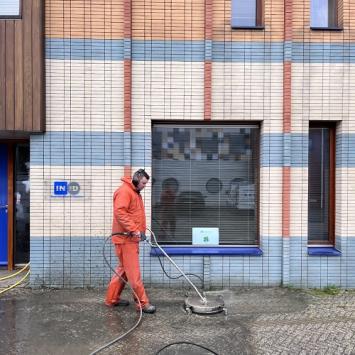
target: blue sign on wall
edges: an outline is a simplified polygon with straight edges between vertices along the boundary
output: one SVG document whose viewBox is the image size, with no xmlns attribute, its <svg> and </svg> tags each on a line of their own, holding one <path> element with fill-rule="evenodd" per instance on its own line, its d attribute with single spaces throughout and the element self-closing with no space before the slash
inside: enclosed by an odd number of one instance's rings
<svg viewBox="0 0 355 355">
<path fill-rule="evenodd" d="M 83 197 L 83 190 L 80 185 L 77 181 L 53 181 L 52 184 L 51 192 L 51 196 L 56 197 Z"/>
<path fill-rule="evenodd" d="M 66 196 L 68 193 L 68 182 L 64 181 L 54 181 L 54 189 L 53 191 L 54 195 L 59 196 Z"/>
</svg>

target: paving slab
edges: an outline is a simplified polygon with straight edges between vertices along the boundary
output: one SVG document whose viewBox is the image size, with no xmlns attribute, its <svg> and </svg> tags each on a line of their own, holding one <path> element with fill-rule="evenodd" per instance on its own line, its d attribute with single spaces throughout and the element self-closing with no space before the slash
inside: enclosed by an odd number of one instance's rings
<svg viewBox="0 0 355 355">
<path fill-rule="evenodd" d="M 187 315 L 182 308 L 185 292 L 181 289 L 169 289 L 147 288 L 149 296 L 158 309 L 155 315 L 144 314 L 140 326 L 126 338 L 99 353 L 101 354 L 154 355 L 163 347 L 174 342 L 190 342 L 199 344 L 220 355 L 239 354 L 355 354 L 355 293 L 350 291 L 342 291 L 336 296 L 318 296 L 308 291 L 283 288 L 240 288 L 231 290 L 211 291 L 212 294 L 222 294 L 228 309 L 228 315 Z M 0 354 L 88 354 L 128 330 L 137 321 L 137 314 L 133 305 L 110 309 L 103 305 L 103 301 L 105 290 L 89 289 L 41 289 L 17 288 L 0 296 Z M 213 353 L 187 344 L 178 344 L 161 351 L 160 355 L 185 354 L 200 355 Z M 125 298 L 131 298 L 127 291 Z"/>
</svg>

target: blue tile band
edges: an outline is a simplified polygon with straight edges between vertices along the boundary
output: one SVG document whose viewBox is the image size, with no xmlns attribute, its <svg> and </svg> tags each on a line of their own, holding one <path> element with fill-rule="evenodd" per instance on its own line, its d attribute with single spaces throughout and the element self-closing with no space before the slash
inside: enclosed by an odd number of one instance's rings
<svg viewBox="0 0 355 355">
<path fill-rule="evenodd" d="M 337 135 L 336 140 L 336 167 L 342 167 L 355 168 L 355 133 L 346 133 Z"/>
<path fill-rule="evenodd" d="M 355 63 L 355 43 L 323 43 L 258 41 L 243 42 L 237 41 L 225 41 L 197 40 L 193 41 L 183 40 L 132 40 L 128 39 L 122 40 L 78 39 L 61 39 L 47 38 L 45 49 L 46 59 L 67 60 L 95 60 L 118 61 L 125 59 L 131 59 L 135 61 L 167 61 L 190 62 L 202 62 L 209 60 L 216 62 L 230 62 L 281 63 L 285 61 L 291 61 L 295 63 Z"/>
<path fill-rule="evenodd" d="M 43 135 L 31 135 L 31 165 L 63 165 L 82 166 L 86 165 L 99 166 L 105 166 L 109 165 L 116 166 L 130 165 L 135 166 L 151 166 L 151 134 L 140 132 L 101 132 L 79 131 L 71 131 L 67 132 L 48 132 Z M 260 149 L 261 167 L 277 167 L 288 166 L 301 168 L 308 166 L 308 134 L 290 133 L 270 133 L 261 135 Z M 355 168 L 355 134 L 339 134 L 336 138 L 336 163 L 337 167 Z M 285 150 L 283 144 L 288 144 Z"/>
<path fill-rule="evenodd" d="M 261 135 L 261 167 L 280 167 L 284 166 L 299 167 L 308 167 L 308 134 L 290 133 L 271 133 Z M 284 150 L 284 144 L 288 145 Z"/>
<path fill-rule="evenodd" d="M 118 61 L 122 61 L 124 58 L 124 40 L 108 40 L 86 39 L 46 39 L 45 44 L 45 59 L 64 60 L 95 60 Z"/>
<path fill-rule="evenodd" d="M 133 166 L 151 166 L 151 150 L 145 148 L 151 146 L 151 137 L 150 133 L 132 133 L 127 136 L 124 132 L 97 132 L 74 131 L 70 132 L 49 132 L 42 135 L 31 135 L 31 166 L 40 165 L 52 165 L 83 166 L 87 165 L 96 166 L 123 166 L 126 162 L 130 161 Z M 132 147 L 129 151 L 125 153 L 124 146 L 124 140 L 132 140 Z"/>
</svg>

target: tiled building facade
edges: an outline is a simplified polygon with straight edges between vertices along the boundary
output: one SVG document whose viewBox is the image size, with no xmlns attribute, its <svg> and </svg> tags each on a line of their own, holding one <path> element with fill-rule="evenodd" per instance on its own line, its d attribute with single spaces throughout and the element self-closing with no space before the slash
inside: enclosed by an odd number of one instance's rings
<svg viewBox="0 0 355 355">
<path fill-rule="evenodd" d="M 294 285 L 298 287 L 320 287 L 335 285 L 346 288 L 355 288 L 355 174 L 354 165 L 355 131 L 355 90 L 354 77 L 355 5 L 349 0 L 343 0 L 338 8 L 342 31 L 310 29 L 310 1 L 290 0 L 266 0 L 262 2 L 262 29 L 231 28 L 231 1 L 221 0 L 188 1 L 122 0 L 45 0 L 45 74 L 46 128 L 44 134 L 30 136 L 31 169 L 30 242 L 31 284 L 62 287 L 105 286 L 111 274 L 102 257 L 103 239 L 110 233 L 112 213 L 112 195 L 122 176 L 143 167 L 155 178 L 152 153 L 152 131 L 156 121 L 161 125 L 172 123 L 178 126 L 201 123 L 206 127 L 227 124 L 256 125 L 260 132 L 257 186 L 257 218 L 258 242 L 252 246 L 259 250 L 259 254 L 239 245 L 219 247 L 225 251 L 193 254 L 194 245 L 186 249 L 185 255 L 176 255 L 175 260 L 188 272 L 194 272 L 203 277 L 207 287 Z M 334 254 L 326 255 L 331 246 L 320 250 L 320 255 L 310 255 L 309 232 L 309 128 L 313 121 L 331 122 L 336 131 L 335 168 L 335 217 Z M 144 281 L 148 285 L 178 285 L 181 281 L 172 281 L 165 276 L 147 244 L 142 244 L 140 256 Z M 78 182 L 82 195 L 74 197 L 55 197 L 52 190 L 54 181 Z M 152 183 L 143 191 L 148 220 L 152 220 Z M 176 275 L 172 266 L 165 262 L 168 271 Z"/>
</svg>

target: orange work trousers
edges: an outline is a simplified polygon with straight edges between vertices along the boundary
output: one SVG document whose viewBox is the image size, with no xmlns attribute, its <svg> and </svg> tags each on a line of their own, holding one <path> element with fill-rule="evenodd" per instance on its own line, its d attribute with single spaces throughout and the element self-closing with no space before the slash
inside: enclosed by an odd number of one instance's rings
<svg viewBox="0 0 355 355">
<path fill-rule="evenodd" d="M 143 283 L 141 278 L 139 260 L 139 244 L 138 243 L 133 243 L 115 244 L 115 251 L 119 260 L 119 264 L 116 269 L 117 274 L 130 284 L 139 299 L 141 306 L 134 296 L 137 310 L 140 306 L 143 307 L 150 302 L 146 294 Z M 117 303 L 120 299 L 121 294 L 126 284 L 115 274 L 114 274 L 108 286 L 105 303 L 109 306 Z"/>
</svg>

